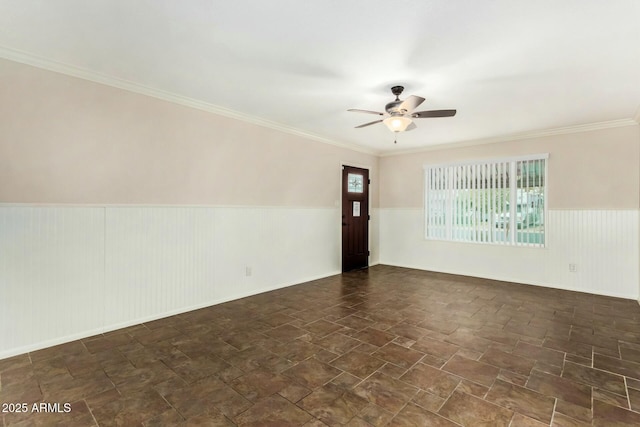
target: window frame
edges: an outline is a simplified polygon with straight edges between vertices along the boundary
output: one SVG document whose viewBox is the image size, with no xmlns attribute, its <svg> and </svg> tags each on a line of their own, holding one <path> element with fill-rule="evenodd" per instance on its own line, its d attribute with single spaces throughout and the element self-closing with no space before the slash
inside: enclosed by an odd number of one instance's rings
<svg viewBox="0 0 640 427">
<path fill-rule="evenodd" d="M 542 249 L 547 248 L 548 234 L 547 230 L 548 218 L 548 185 L 549 153 L 535 154 L 516 156 L 469 159 L 461 161 L 423 164 L 423 221 L 423 235 L 425 240 L 446 242 L 504 246 L 509 247 L 524 247 Z M 451 172 L 455 167 L 468 166 L 480 168 L 499 163 L 509 163 L 509 176 L 515 176 L 518 162 L 536 161 L 534 160 L 544 160 L 543 189 L 543 222 L 544 226 L 542 232 L 543 236 L 542 243 L 518 242 L 516 221 L 517 201 L 517 180 L 509 179 L 509 228 L 516 230 L 507 241 L 486 241 L 459 239 L 454 238 L 452 220 L 454 214 L 453 205 L 453 198 L 449 196 L 445 197 L 443 206 L 444 214 L 445 237 L 434 237 L 429 235 L 430 222 L 429 211 L 430 170 L 438 168 L 446 168 L 448 175 L 446 179 L 448 187 L 445 191 L 452 191 L 451 186 L 453 180 Z M 466 190 L 474 190 L 483 189 L 482 187 L 470 187 Z M 495 227 L 495 223 L 490 226 Z"/>
</svg>

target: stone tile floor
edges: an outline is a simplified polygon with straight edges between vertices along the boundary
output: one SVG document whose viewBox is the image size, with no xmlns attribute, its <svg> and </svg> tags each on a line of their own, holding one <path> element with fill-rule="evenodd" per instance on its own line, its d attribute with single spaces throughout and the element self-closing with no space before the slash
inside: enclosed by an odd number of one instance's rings
<svg viewBox="0 0 640 427">
<path fill-rule="evenodd" d="M 0 360 L 0 402 L 9 413 L 2 413 L 3 426 L 113 426 L 172 426 L 176 425 L 249 426 L 321 426 L 326 425 L 373 426 L 527 426 L 640 425 L 640 306 L 634 301 L 385 266 L 364 269 L 179 315 L 7 359 Z M 32 412 L 32 403 L 71 403 L 70 413 Z M 28 413 L 17 413 L 5 405 L 27 403 Z"/>
</svg>

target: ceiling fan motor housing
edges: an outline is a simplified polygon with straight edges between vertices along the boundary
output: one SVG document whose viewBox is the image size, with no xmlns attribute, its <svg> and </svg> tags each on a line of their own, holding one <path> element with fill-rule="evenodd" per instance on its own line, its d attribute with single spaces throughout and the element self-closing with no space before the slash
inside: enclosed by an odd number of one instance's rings
<svg viewBox="0 0 640 427">
<path fill-rule="evenodd" d="M 400 109 L 398 108 L 403 101 L 399 100 L 395 101 L 393 101 L 386 104 L 385 109 L 390 115 L 404 114 L 407 113 L 407 109 Z"/>
<path fill-rule="evenodd" d="M 397 107 L 404 102 L 400 100 L 399 97 L 402 93 L 405 87 L 397 85 L 391 88 L 392 93 L 396 96 L 395 100 L 386 104 L 385 108 L 386 112 L 392 115 L 404 114 L 408 112 L 405 108 L 401 110 Z"/>
</svg>

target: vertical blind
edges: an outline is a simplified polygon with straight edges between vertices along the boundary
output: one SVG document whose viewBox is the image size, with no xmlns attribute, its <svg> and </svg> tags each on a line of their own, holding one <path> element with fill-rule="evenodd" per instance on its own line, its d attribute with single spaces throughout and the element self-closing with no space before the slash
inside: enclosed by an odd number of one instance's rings
<svg viewBox="0 0 640 427">
<path fill-rule="evenodd" d="M 429 239 L 509 245 L 543 247 L 545 243 L 544 221 L 546 212 L 545 198 L 546 190 L 546 166 L 548 155 L 544 154 L 522 158 L 499 159 L 491 161 L 460 163 L 440 165 L 430 165 L 425 167 L 425 204 L 426 238 Z"/>
</svg>

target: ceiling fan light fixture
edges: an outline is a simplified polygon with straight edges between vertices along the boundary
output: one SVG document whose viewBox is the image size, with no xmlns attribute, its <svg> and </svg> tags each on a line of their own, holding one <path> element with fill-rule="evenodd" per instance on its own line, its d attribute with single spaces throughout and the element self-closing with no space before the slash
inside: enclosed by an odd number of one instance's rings
<svg viewBox="0 0 640 427">
<path fill-rule="evenodd" d="M 402 132 L 406 130 L 408 126 L 412 123 L 412 120 L 409 118 L 401 116 L 394 116 L 386 118 L 382 122 L 388 127 L 390 131 L 395 132 Z"/>
</svg>

